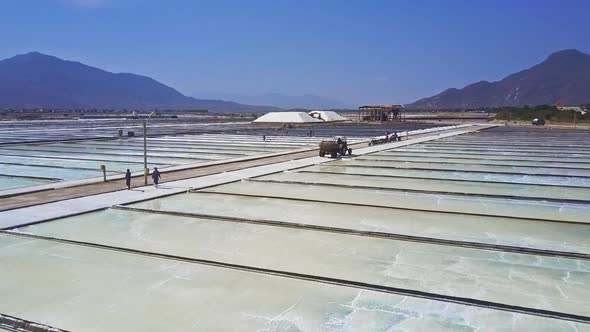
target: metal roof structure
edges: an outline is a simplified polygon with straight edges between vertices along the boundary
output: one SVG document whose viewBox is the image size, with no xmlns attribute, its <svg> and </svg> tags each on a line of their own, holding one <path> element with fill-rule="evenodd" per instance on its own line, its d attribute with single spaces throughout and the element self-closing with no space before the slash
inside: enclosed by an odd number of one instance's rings
<svg viewBox="0 0 590 332">
<path fill-rule="evenodd" d="M 359 107 L 359 109 L 368 110 L 385 110 L 402 109 L 405 107 L 404 106 L 400 104 L 386 104 L 382 105 L 364 105 Z"/>
<path fill-rule="evenodd" d="M 359 120 L 364 121 L 402 121 L 404 117 L 404 106 L 400 104 L 389 104 L 387 105 L 364 105 L 359 107 Z"/>
</svg>

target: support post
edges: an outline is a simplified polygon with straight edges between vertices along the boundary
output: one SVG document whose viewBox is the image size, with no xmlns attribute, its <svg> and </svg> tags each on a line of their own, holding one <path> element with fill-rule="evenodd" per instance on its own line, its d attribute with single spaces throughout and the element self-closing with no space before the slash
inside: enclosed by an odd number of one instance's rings
<svg viewBox="0 0 590 332">
<path fill-rule="evenodd" d="M 106 167 L 104 164 L 100 166 L 100 168 L 103 174 L 103 182 L 107 182 L 106 171 Z"/>
<path fill-rule="evenodd" d="M 143 127 L 143 137 L 144 167 L 144 185 L 146 185 L 147 187 L 148 181 L 148 175 L 147 156 L 147 121 L 143 119 L 142 123 Z"/>
</svg>

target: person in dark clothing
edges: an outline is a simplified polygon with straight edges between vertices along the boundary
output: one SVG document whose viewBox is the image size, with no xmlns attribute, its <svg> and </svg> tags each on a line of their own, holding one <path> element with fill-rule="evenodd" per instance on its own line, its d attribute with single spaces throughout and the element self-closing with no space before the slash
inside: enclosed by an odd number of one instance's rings
<svg viewBox="0 0 590 332">
<path fill-rule="evenodd" d="M 129 191 L 131 187 L 131 173 L 129 169 L 128 168 L 125 175 L 126 185 L 128 189 Z"/>
<path fill-rule="evenodd" d="M 158 167 L 155 167 L 153 172 L 152 173 L 152 177 L 154 185 L 157 186 L 161 177 L 160 173 L 157 168 Z"/>
</svg>

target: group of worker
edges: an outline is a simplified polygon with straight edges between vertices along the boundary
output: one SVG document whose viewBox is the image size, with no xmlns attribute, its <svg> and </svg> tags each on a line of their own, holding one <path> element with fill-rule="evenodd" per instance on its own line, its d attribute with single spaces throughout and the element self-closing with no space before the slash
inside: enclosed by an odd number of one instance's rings
<svg viewBox="0 0 590 332">
<path fill-rule="evenodd" d="M 151 175 L 154 184 L 157 188 L 160 178 L 161 180 L 161 175 L 157 167 L 154 167 L 154 169 Z M 126 186 L 129 191 L 131 188 L 131 179 L 132 177 L 131 172 L 128 168 L 125 175 Z"/>
<path fill-rule="evenodd" d="M 370 146 L 378 144 L 382 144 L 392 142 L 401 141 L 401 136 L 396 132 L 393 133 L 385 132 L 385 135 L 372 138 L 369 143 L 369 147 Z"/>
<path fill-rule="evenodd" d="M 387 140 L 389 141 L 393 141 L 393 142 L 397 141 L 401 141 L 401 137 L 399 136 L 398 136 L 397 132 L 395 132 L 392 134 L 391 134 L 388 132 L 386 132 L 385 135 Z"/>
</svg>

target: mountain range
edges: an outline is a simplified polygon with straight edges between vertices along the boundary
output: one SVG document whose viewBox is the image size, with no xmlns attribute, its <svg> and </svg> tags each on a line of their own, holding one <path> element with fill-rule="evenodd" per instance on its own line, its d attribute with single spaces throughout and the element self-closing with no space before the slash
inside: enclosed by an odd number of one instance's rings
<svg viewBox="0 0 590 332">
<path fill-rule="evenodd" d="M 347 109 L 354 108 L 354 106 L 346 104 L 337 100 L 316 95 L 311 94 L 297 95 L 290 95 L 279 93 L 269 93 L 258 95 L 228 94 L 230 93 L 201 92 L 192 95 L 195 97 L 205 97 L 209 98 L 235 101 L 241 103 L 255 105 L 267 105 L 277 107 L 284 109 Z"/>
<path fill-rule="evenodd" d="M 77 62 L 64 60 L 36 52 L 32 52 L 0 61 L 0 108 L 87 108 L 110 109 L 206 109 L 217 112 L 264 112 L 296 108 L 316 109 L 345 108 L 350 106 L 334 100 L 313 95 L 291 96 L 276 93 L 254 96 L 218 94 L 221 98 L 201 99 L 186 96 L 176 90 L 149 77 L 127 73 L 113 73 Z M 460 89 L 452 88 L 432 97 L 424 98 L 406 106 L 410 109 L 455 109 L 552 104 L 590 104 L 590 56 L 577 50 L 563 50 L 552 54 L 543 62 L 527 69 L 508 76 L 496 82 L 480 81 Z M 230 99 L 235 101 L 219 100 Z"/>
<path fill-rule="evenodd" d="M 127 73 L 113 73 L 77 62 L 63 60 L 56 57 L 36 52 L 32 52 L 0 61 L 0 107 L 5 108 L 84 108 L 115 109 L 119 108 L 132 109 L 207 109 L 211 111 L 273 111 L 275 107 L 244 105 L 235 102 L 187 97 L 178 91 L 149 77 Z"/>
<path fill-rule="evenodd" d="M 562 104 L 581 104 L 590 103 L 590 55 L 571 49 L 553 53 L 545 61 L 530 68 L 510 75 L 499 81 L 494 82 L 482 81 L 469 85 L 461 89 L 452 88 L 432 97 L 421 99 L 405 107 L 412 109 L 463 109 L 468 108 L 536 105 L 561 103 Z"/>
</svg>

